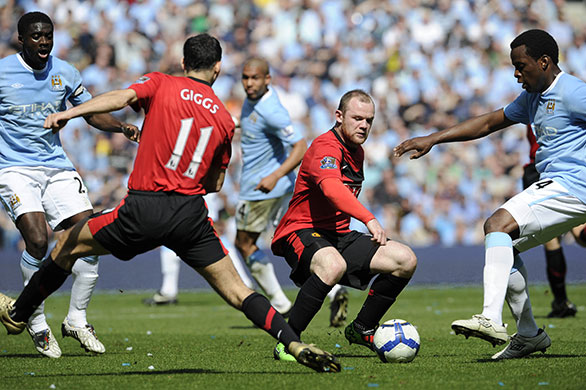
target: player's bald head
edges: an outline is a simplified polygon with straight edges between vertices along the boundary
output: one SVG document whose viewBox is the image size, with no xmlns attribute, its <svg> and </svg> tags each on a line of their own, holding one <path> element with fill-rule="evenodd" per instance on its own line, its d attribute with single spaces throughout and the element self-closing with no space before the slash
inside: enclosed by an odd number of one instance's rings
<svg viewBox="0 0 586 390">
<path fill-rule="evenodd" d="M 245 69 L 247 67 L 253 67 L 257 68 L 262 75 L 268 75 L 269 73 L 269 66 L 268 62 L 264 59 L 260 57 L 252 57 L 245 61 L 244 65 Z"/>
</svg>

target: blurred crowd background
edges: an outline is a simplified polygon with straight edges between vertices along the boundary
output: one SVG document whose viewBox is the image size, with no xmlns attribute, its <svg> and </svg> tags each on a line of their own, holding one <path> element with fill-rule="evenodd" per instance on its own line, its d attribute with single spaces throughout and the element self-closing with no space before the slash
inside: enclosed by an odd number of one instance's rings
<svg viewBox="0 0 586 390">
<path fill-rule="evenodd" d="M 560 46 L 561 69 L 586 80 L 586 4 L 556 0 L 353 0 L 272 0 L 240 1 L 139 0 L 127 1 L 101 0 L 0 0 L 0 58 L 19 51 L 15 23 L 24 12 L 40 10 L 51 16 L 55 24 L 53 55 L 69 61 L 80 70 L 86 87 L 95 95 L 114 89 L 124 88 L 151 70 L 181 75 L 182 44 L 188 36 L 206 31 L 220 39 L 223 47 L 222 73 L 213 88 L 232 113 L 238 117 L 245 96 L 240 80 L 243 61 L 254 54 L 269 60 L 274 86 L 297 128 L 304 133 L 309 142 L 332 127 L 338 100 L 349 89 L 361 88 L 372 94 L 376 103 L 376 119 L 366 145 L 365 183 L 360 199 L 381 221 L 390 237 L 417 246 L 482 244 L 482 222 L 501 204 L 521 189 L 522 166 L 529 160 L 525 126 L 517 126 L 479 141 L 437 146 L 423 159 L 393 158 L 392 148 L 409 137 L 427 134 L 479 114 L 505 106 L 521 92 L 509 60 L 509 42 L 523 30 L 541 27 L 552 34 Z M 110 135 L 89 127 L 83 120 L 71 121 L 61 134 L 64 147 L 86 182 L 95 210 L 113 207 L 126 194 L 126 184 L 137 146 L 118 134 Z M 235 228 L 233 219 L 241 163 L 238 133 L 233 143 L 233 157 L 222 193 L 207 197 L 217 225 L 230 238 Z M 0 215 L 3 246 L 19 246 L 20 236 L 4 211 Z M 124 120 L 141 126 L 143 117 L 129 109 L 115 114 Z M 359 222 L 352 226 L 364 229 Z"/>
</svg>

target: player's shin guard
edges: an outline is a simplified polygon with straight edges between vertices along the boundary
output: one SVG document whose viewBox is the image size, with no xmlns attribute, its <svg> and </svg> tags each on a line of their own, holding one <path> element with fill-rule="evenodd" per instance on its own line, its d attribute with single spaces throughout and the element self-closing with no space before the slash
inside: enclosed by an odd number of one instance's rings
<svg viewBox="0 0 586 390">
<path fill-rule="evenodd" d="M 287 346 L 294 341 L 301 341 L 295 333 L 280 314 L 270 304 L 267 298 L 255 292 L 245 298 L 242 304 L 242 310 L 246 317 L 256 325 L 263 329 L 272 336 Z"/>
<path fill-rule="evenodd" d="M 545 250 L 546 257 L 547 273 L 548 280 L 555 300 L 563 302 L 563 301 L 567 300 L 566 288 L 565 287 L 566 265 L 565 257 L 561 246 L 559 249 L 553 250 Z"/>
<path fill-rule="evenodd" d="M 484 291 L 484 302 L 482 315 L 498 324 L 502 324 L 502 311 L 508 284 L 509 276 L 514 260 L 512 244 L 512 240 L 510 236 L 503 232 L 494 232 L 486 235 L 485 240 L 485 264 L 483 277 Z"/>
<path fill-rule="evenodd" d="M 70 273 L 57 265 L 50 256 L 42 264 L 39 270 L 32 277 L 29 282 L 15 302 L 13 311 L 10 318 L 17 322 L 26 322 L 35 310 L 48 296 L 59 288 L 63 284 Z"/>
<path fill-rule="evenodd" d="M 406 286 L 410 279 L 398 277 L 390 274 L 380 274 L 372 284 L 367 297 L 354 323 L 365 330 L 374 329 L 391 306 L 395 302 L 396 298 Z"/>
<path fill-rule="evenodd" d="M 522 336 L 527 337 L 533 337 L 537 334 L 539 329 L 533 316 L 529 295 L 527 283 L 527 272 L 525 267 L 519 256 L 515 256 L 515 261 L 514 268 L 511 273 L 509 278 L 506 299 L 517 325 L 517 333 Z"/>
<path fill-rule="evenodd" d="M 83 328 L 88 323 L 86 311 L 88 307 L 90 300 L 98 278 L 98 256 L 90 256 L 78 259 L 75 263 L 72 269 L 73 282 L 71 290 L 71 294 L 69 310 L 67 316 L 67 321 L 71 326 Z"/>
<path fill-rule="evenodd" d="M 330 286 L 325 283 L 316 275 L 312 274 L 305 282 L 302 286 L 298 294 L 292 309 L 290 310 L 289 324 L 298 335 L 305 330 L 313 318 L 320 309 L 327 295 L 333 286 Z"/>
<path fill-rule="evenodd" d="M 34 273 L 38 271 L 43 261 L 35 258 L 26 251 L 22 252 L 20 265 L 23 278 L 24 286 L 28 284 Z M 44 303 L 41 303 L 28 319 L 28 326 L 34 333 L 39 332 L 49 328 L 44 312 Z"/>
</svg>

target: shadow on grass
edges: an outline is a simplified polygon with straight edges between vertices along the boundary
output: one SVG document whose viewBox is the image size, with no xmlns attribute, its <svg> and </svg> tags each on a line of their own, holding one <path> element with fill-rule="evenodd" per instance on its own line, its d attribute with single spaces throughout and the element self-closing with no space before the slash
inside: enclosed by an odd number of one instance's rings
<svg viewBox="0 0 586 390">
<path fill-rule="evenodd" d="M 66 377 L 70 378 L 79 377 L 93 377 L 122 376 L 165 375 L 216 374 L 224 375 L 231 374 L 245 374 L 272 375 L 276 374 L 281 375 L 302 375 L 315 373 L 314 371 L 308 370 L 300 372 L 280 371 L 225 371 L 197 368 L 190 368 L 186 369 L 177 369 L 157 371 L 158 370 L 119 372 L 85 373 L 64 373 L 60 374 L 34 375 L 35 378 L 53 378 Z M 17 376 L 22 378 L 22 375 Z"/>
<path fill-rule="evenodd" d="M 518 361 L 522 359 L 545 359 L 568 358 L 582 358 L 586 357 L 586 354 L 551 354 L 545 353 L 547 354 L 535 354 L 527 356 L 522 358 L 514 359 L 507 359 L 495 360 L 488 358 L 478 359 L 471 363 L 482 362 L 480 363 L 491 362 L 495 363 L 497 362 L 514 361 Z"/>
</svg>

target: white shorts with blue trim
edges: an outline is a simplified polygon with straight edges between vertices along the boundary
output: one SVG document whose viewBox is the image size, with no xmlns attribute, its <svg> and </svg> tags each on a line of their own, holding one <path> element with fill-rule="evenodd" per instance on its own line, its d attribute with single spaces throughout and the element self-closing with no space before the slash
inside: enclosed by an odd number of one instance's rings
<svg viewBox="0 0 586 390">
<path fill-rule="evenodd" d="M 0 199 L 14 223 L 20 215 L 32 212 L 43 212 L 51 229 L 55 230 L 63 220 L 85 211 L 92 210 L 92 206 L 88 196 L 87 190 L 80 176 L 76 171 L 42 167 L 12 167 L 0 169 Z"/>
<path fill-rule="evenodd" d="M 568 192 L 566 188 L 554 180 L 550 179 L 544 179 L 534 183 L 529 187 L 506 202 L 501 208 L 507 210 L 517 222 L 520 232 L 519 238 L 513 241 L 513 247 L 519 251 L 523 252 L 534 247 L 545 243 L 567 232 L 575 226 L 586 222 L 586 204 Z"/>
</svg>

